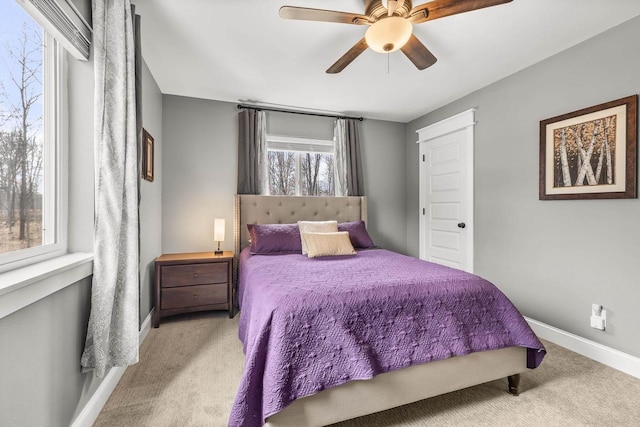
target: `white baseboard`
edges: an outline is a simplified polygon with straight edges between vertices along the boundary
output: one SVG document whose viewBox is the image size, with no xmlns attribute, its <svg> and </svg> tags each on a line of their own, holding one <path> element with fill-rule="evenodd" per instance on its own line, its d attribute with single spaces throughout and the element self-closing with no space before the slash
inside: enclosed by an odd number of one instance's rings
<svg viewBox="0 0 640 427">
<path fill-rule="evenodd" d="M 141 345 L 146 338 L 149 332 L 150 332 L 152 316 L 155 309 L 154 307 L 149 314 L 145 319 L 142 324 L 140 328 L 139 337 L 139 345 Z"/>
<path fill-rule="evenodd" d="M 573 334 L 554 327 L 530 318 L 525 318 L 535 333 L 541 338 L 566 348 L 577 353 L 640 379 L 640 358 L 628 354 Z"/>
<path fill-rule="evenodd" d="M 105 404 L 120 380 L 126 371 L 126 367 L 115 367 L 110 369 L 101 383 L 78 416 L 74 420 L 70 427 L 91 427 L 94 423 Z M 139 344 L 140 346 L 150 331 L 151 320 L 154 308 L 142 324 L 139 333 Z"/>
</svg>

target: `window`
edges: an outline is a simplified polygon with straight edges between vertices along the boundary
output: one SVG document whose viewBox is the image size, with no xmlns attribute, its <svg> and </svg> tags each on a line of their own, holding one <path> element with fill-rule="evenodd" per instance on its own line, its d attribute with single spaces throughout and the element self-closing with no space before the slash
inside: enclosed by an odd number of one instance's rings
<svg viewBox="0 0 640 427">
<path fill-rule="evenodd" d="M 334 144 L 333 140 L 325 140 L 267 135 L 268 178 L 269 194 L 276 195 L 287 195 L 320 196 L 334 195 L 335 191 L 334 164 L 333 157 Z"/>
<path fill-rule="evenodd" d="M 0 5 L 0 272 L 63 253 L 66 249 L 66 232 L 63 228 L 61 209 L 66 204 L 62 190 L 63 156 L 60 120 L 61 114 L 61 70 L 62 56 L 55 40 L 15 2 L 3 1 Z"/>
</svg>

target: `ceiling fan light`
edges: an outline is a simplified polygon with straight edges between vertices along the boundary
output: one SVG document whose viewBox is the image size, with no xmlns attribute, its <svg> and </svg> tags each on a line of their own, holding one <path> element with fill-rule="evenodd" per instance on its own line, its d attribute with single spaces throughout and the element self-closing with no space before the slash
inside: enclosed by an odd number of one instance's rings
<svg viewBox="0 0 640 427">
<path fill-rule="evenodd" d="M 388 53 L 396 51 L 405 45 L 411 37 L 412 31 L 412 25 L 409 21 L 401 17 L 394 16 L 385 18 L 379 20 L 370 26 L 365 35 L 365 39 L 369 47 L 373 50 L 380 53 Z"/>
</svg>

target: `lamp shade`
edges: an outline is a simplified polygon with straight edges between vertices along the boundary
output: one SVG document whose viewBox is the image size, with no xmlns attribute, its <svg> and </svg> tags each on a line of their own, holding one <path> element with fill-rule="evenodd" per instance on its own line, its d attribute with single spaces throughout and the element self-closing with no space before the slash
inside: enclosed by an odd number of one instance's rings
<svg viewBox="0 0 640 427">
<path fill-rule="evenodd" d="M 225 239 L 225 219 L 221 218 L 216 218 L 214 222 L 214 240 L 217 241 L 224 241 Z"/>
<path fill-rule="evenodd" d="M 365 34 L 365 39 L 369 47 L 373 50 L 380 53 L 388 53 L 396 51 L 405 45 L 411 37 L 413 25 L 406 19 L 398 16 L 393 16 L 381 19 L 371 25 Z"/>
</svg>

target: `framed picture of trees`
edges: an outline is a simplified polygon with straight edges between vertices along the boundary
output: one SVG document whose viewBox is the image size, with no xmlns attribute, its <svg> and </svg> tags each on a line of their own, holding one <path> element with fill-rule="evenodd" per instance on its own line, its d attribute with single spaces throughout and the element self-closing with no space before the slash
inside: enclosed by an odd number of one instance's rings
<svg viewBox="0 0 640 427">
<path fill-rule="evenodd" d="M 637 94 L 627 97 L 544 120 L 540 122 L 540 151 L 539 200 L 570 199 L 595 199 L 636 198 L 637 118 Z"/>
</svg>

